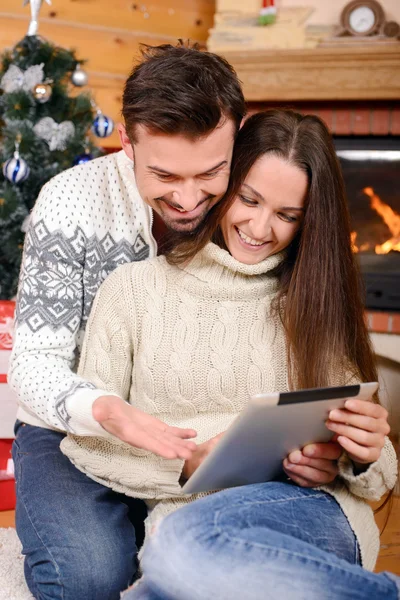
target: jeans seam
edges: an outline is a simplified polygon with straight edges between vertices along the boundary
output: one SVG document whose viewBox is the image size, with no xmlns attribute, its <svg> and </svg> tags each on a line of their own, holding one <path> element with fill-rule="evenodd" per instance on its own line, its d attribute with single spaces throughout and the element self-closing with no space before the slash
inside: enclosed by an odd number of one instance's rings
<svg viewBox="0 0 400 600">
<path fill-rule="evenodd" d="M 286 498 L 282 498 L 278 500 L 265 500 L 259 501 L 255 500 L 250 502 L 245 502 L 244 504 L 240 502 L 230 505 L 230 507 L 241 506 L 251 506 L 255 504 L 277 504 L 290 502 L 297 501 L 302 501 L 315 498 L 319 498 L 322 496 L 323 499 L 329 501 L 330 497 L 328 493 L 323 492 L 319 492 L 311 494 L 302 496 Z M 221 510 L 217 511 L 221 513 Z"/>
<path fill-rule="evenodd" d="M 223 508 L 216 511 L 214 517 L 213 522 L 214 528 L 217 534 L 221 539 L 230 540 L 245 546 L 249 546 L 267 548 L 281 552 L 290 556 L 297 556 L 305 560 L 313 560 L 317 562 L 316 559 L 306 557 L 303 555 L 291 550 L 279 549 L 278 550 L 274 547 L 264 543 L 260 544 L 255 542 L 244 540 L 243 539 L 229 534 L 222 530 L 218 523 L 220 517 L 226 509 L 225 505 Z M 246 502 L 245 505 L 247 507 L 257 504 L 262 504 L 281 503 L 300 500 L 305 500 L 312 498 L 319 497 L 320 494 L 308 494 L 310 495 L 294 498 L 295 497 L 278 500 L 280 501 L 269 500 Z M 238 503 L 238 504 L 229 506 L 230 509 L 233 506 L 244 506 L 243 504 Z M 354 534 L 354 538 L 357 545 L 356 547 L 358 550 L 358 544 L 356 536 Z M 329 565 L 329 563 L 324 561 L 320 561 L 320 564 L 324 564 Z M 327 496 L 327 500 L 329 500 L 329 495 L 323 492 L 323 496 Z"/>
<path fill-rule="evenodd" d="M 17 492 L 20 499 L 24 507 L 27 516 L 32 527 L 34 531 L 41 543 L 43 547 L 49 555 L 57 573 L 58 579 L 57 583 L 60 587 L 62 594 L 61 600 L 64 600 L 64 587 L 61 580 L 61 575 L 59 567 L 51 551 L 44 542 L 37 529 L 30 515 L 23 497 L 22 489 L 20 494 Z M 25 554 L 25 560 L 27 558 Z"/>
<path fill-rule="evenodd" d="M 230 535 L 223 531 L 218 527 L 216 527 L 216 533 L 221 539 L 227 541 L 228 543 L 233 542 L 244 547 L 258 547 L 265 548 L 276 553 L 277 555 L 282 554 L 291 557 L 297 557 L 305 562 L 312 563 L 330 568 L 331 566 L 331 562 L 317 558 L 319 559 L 310 556 L 306 556 L 290 549 L 276 548 L 276 546 L 272 546 L 265 543 L 261 544 L 235 537 Z M 349 570 L 340 564 L 339 568 L 347 572 Z M 349 567 L 355 566 L 351 563 L 348 563 Z M 346 561 L 342 560 L 345 564 Z"/>
</svg>

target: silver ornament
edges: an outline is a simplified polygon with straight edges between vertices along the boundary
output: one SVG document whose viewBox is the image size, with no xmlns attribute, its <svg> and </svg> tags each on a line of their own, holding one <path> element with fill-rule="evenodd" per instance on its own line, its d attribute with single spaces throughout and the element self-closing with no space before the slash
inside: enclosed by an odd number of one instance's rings
<svg viewBox="0 0 400 600">
<path fill-rule="evenodd" d="M 93 133 L 97 136 L 102 138 L 106 138 L 112 134 L 114 128 L 114 124 L 113 120 L 109 117 L 103 114 L 99 108 L 97 111 L 97 115 L 94 120 L 91 128 Z"/>
<path fill-rule="evenodd" d="M 78 87 L 80 87 L 85 86 L 88 82 L 88 76 L 86 72 L 81 68 L 79 64 L 76 67 L 75 71 L 71 74 L 71 80 L 74 85 Z"/>
<path fill-rule="evenodd" d="M 24 181 L 28 178 L 30 171 L 29 167 L 26 161 L 20 157 L 19 150 L 20 143 L 22 135 L 18 134 L 15 144 L 15 149 L 13 157 L 6 161 L 3 165 L 3 173 L 4 177 L 14 184 L 20 183 Z"/>
</svg>

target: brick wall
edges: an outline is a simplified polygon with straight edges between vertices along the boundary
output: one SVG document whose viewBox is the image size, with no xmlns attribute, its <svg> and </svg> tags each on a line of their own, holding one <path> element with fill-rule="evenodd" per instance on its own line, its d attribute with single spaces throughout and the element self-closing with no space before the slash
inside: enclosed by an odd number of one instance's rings
<svg viewBox="0 0 400 600">
<path fill-rule="evenodd" d="M 304 114 L 315 114 L 324 120 L 333 135 L 374 135 L 378 136 L 393 135 L 400 135 L 400 102 L 358 102 L 343 102 L 289 103 L 249 103 L 249 114 L 271 107 L 280 107 L 284 106 L 295 109 Z"/>
<path fill-rule="evenodd" d="M 392 313 L 380 311 L 366 311 L 365 316 L 369 332 L 382 333 L 387 333 L 400 335 L 400 313 Z"/>
</svg>

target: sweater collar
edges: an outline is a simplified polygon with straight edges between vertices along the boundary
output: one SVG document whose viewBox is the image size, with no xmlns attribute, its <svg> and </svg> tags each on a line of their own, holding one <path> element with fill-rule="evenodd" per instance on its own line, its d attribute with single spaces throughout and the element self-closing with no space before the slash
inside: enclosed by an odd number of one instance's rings
<svg viewBox="0 0 400 600">
<path fill-rule="evenodd" d="M 126 154 L 124 150 L 120 150 L 116 155 L 116 159 L 118 164 L 119 170 L 122 175 L 126 185 L 135 195 L 139 193 L 137 188 L 133 166 L 133 162 Z"/>
<path fill-rule="evenodd" d="M 281 263 L 285 256 L 283 252 L 268 257 L 260 263 L 253 265 L 244 264 L 238 261 L 225 250 L 210 242 L 187 264 L 179 268 L 184 272 L 183 277 L 188 285 L 192 288 L 206 286 L 211 290 L 212 296 L 227 292 L 230 297 L 238 293 L 240 297 L 244 297 L 253 295 L 275 293 L 278 289 L 278 279 L 273 270 Z"/>
</svg>

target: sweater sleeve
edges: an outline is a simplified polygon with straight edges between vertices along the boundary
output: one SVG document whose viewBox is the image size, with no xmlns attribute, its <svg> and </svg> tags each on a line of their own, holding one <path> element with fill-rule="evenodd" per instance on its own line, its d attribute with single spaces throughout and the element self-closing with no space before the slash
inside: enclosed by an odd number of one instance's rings
<svg viewBox="0 0 400 600">
<path fill-rule="evenodd" d="M 81 187 L 82 181 L 70 170 L 54 178 L 44 186 L 31 214 L 29 228 L 26 235 L 17 300 L 14 342 L 9 371 L 9 383 L 16 393 L 19 404 L 29 413 L 56 429 L 88 435 L 106 436 L 106 432 L 92 417 L 91 408 L 93 401 L 105 392 L 73 372 L 77 358 L 77 343 L 85 310 L 84 267 L 86 248 L 86 237 L 79 225 L 79 219 L 84 218 L 85 206 L 76 200 L 76 189 Z"/>
<path fill-rule="evenodd" d="M 366 471 L 357 475 L 354 472 L 353 463 L 345 452 L 339 460 L 339 475 L 351 493 L 361 498 L 368 500 L 378 500 L 386 493 L 394 487 L 397 479 L 398 469 L 396 454 L 392 444 L 387 437 L 379 459 L 370 465 Z"/>
<path fill-rule="evenodd" d="M 124 275 L 130 272 L 131 265 L 125 265 L 118 268 L 108 276 L 99 289 L 95 298 L 87 325 L 79 366 L 78 374 L 95 386 L 109 394 L 116 395 L 128 402 L 131 383 L 133 360 L 133 342 L 135 335 L 135 311 L 131 310 L 132 304 L 132 298 L 129 294 L 125 294 L 126 284 L 129 285 L 129 274 L 127 279 Z M 70 405 L 70 411 L 80 410 L 73 400 Z"/>
</svg>

